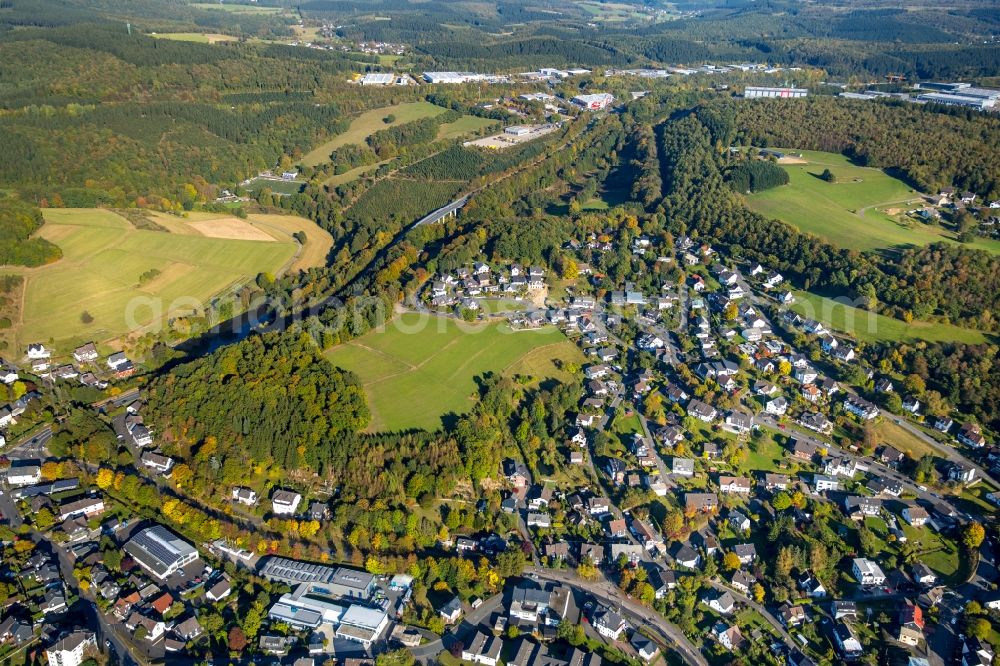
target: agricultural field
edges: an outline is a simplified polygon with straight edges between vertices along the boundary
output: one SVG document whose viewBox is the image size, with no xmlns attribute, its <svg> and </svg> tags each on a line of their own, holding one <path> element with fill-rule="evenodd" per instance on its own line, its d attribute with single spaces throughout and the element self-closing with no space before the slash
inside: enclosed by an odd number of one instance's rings
<svg viewBox="0 0 1000 666">
<path fill-rule="evenodd" d="M 988 342 L 987 335 L 980 331 L 942 323 L 915 321 L 909 323 L 890 317 L 877 314 L 808 292 L 794 291 L 796 301 L 788 307 L 803 316 L 819 320 L 834 330 L 845 333 L 862 342 L 913 342 L 917 341 L 940 342 L 956 342 L 975 344 Z"/>
<path fill-rule="evenodd" d="M 748 196 L 749 206 L 761 214 L 787 222 L 800 230 L 823 238 L 836 246 L 863 251 L 921 245 L 942 241 L 956 242 L 954 233 L 943 227 L 922 223 L 905 212 L 924 205 L 921 194 L 902 181 L 879 169 L 855 166 L 843 155 L 813 151 L 801 151 L 804 163 L 782 165 L 789 175 L 789 184 Z M 1000 242 L 982 239 L 966 245 L 996 252 L 1000 251 Z M 837 179 L 831 183 L 820 179 L 819 175 L 828 167 Z"/>
<path fill-rule="evenodd" d="M 337 148 L 349 144 L 361 144 L 372 134 L 379 130 L 423 118 L 432 117 L 445 113 L 446 109 L 425 101 L 404 103 L 392 106 L 369 110 L 355 117 L 347 131 L 332 138 L 311 151 L 302 158 L 302 165 L 315 166 L 328 161 L 330 153 Z M 386 123 L 383 119 L 392 114 L 395 118 L 392 123 Z"/>
<path fill-rule="evenodd" d="M 213 44 L 230 41 L 237 41 L 236 37 L 229 35 L 214 33 L 206 33 L 184 32 L 182 33 L 167 33 L 153 34 L 152 36 L 162 39 L 200 43 Z"/>
<path fill-rule="evenodd" d="M 562 333 L 553 328 L 513 332 L 506 324 L 465 324 L 452 319 L 416 313 L 406 313 L 392 320 L 383 330 L 372 332 L 356 340 L 335 347 L 326 354 L 334 365 L 355 372 L 362 379 L 372 414 L 371 431 L 394 431 L 412 429 L 438 430 L 444 416 L 466 413 L 475 403 L 477 392 L 476 378 L 488 372 L 502 372 L 512 374 L 531 373 L 539 377 L 564 378 L 563 371 L 554 364 L 552 359 L 573 358 L 578 364 L 582 359 L 567 348 L 571 346 Z"/>
<path fill-rule="evenodd" d="M 224 3 L 222 2 L 212 3 L 193 3 L 192 6 L 204 10 L 212 10 L 223 11 L 235 14 L 279 14 L 286 10 L 281 7 L 275 7 L 252 4 Z"/>
<path fill-rule="evenodd" d="M 3 272 L 23 275 L 25 282 L 19 320 L 13 327 L 19 345 L 42 340 L 61 350 L 91 340 L 106 342 L 161 322 L 173 313 L 190 312 L 194 304 L 206 303 L 225 289 L 254 279 L 261 271 L 276 274 L 324 262 L 332 240 L 307 219 L 278 216 L 253 216 L 248 221 L 221 214 L 191 213 L 187 220 L 164 214 L 149 214 L 143 229 L 111 211 L 96 209 L 45 209 L 46 224 L 37 232 L 63 249 L 64 257 L 55 263 L 36 268 L 5 268 Z M 306 232 L 306 244 L 300 248 L 291 235 L 297 231 Z"/>
</svg>

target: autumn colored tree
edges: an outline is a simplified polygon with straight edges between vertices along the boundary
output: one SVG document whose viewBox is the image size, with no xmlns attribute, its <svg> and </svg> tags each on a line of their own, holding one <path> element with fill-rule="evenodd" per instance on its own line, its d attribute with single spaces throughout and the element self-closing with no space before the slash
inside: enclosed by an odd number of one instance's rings
<svg viewBox="0 0 1000 666">
<path fill-rule="evenodd" d="M 961 537 L 963 545 L 971 551 L 977 550 L 982 543 L 985 537 L 985 530 L 982 524 L 975 522 L 970 522 L 963 527 Z"/>
<path fill-rule="evenodd" d="M 242 652 L 247 646 L 248 642 L 244 632 L 240 627 L 232 627 L 228 634 L 228 645 L 230 650 L 236 652 Z"/>
<path fill-rule="evenodd" d="M 728 551 L 723 558 L 723 566 L 726 571 L 735 571 L 739 569 L 741 565 L 740 557 L 733 551 Z"/>
</svg>

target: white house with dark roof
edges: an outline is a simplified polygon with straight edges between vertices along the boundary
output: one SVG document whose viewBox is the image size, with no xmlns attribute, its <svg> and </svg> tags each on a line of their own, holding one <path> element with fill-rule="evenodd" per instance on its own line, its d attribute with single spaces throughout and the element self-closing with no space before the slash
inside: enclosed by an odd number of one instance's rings
<svg viewBox="0 0 1000 666">
<path fill-rule="evenodd" d="M 303 497 L 297 492 L 280 489 L 272 493 L 272 510 L 275 515 L 294 515 L 297 511 Z"/>
</svg>

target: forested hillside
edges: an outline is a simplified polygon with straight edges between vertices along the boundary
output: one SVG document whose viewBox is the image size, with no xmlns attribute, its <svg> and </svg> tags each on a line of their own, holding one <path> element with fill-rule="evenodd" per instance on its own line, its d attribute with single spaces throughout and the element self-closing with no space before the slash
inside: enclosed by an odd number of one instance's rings
<svg viewBox="0 0 1000 666">
<path fill-rule="evenodd" d="M 10 197 L 0 197 L 0 265 L 12 265 L 37 266 L 57 260 L 63 255 L 57 246 L 42 238 L 29 238 L 44 222 L 41 212 L 37 207 Z"/>
<path fill-rule="evenodd" d="M 209 438 L 216 440 L 220 457 L 234 457 L 239 465 L 273 463 L 288 471 L 303 468 L 334 473 L 342 469 L 351 452 L 349 436 L 367 425 L 369 414 L 362 390 L 353 376 L 332 367 L 307 338 L 288 334 L 270 334 L 250 337 L 196 361 L 179 367 L 154 382 L 149 391 L 149 404 L 155 420 L 179 446 L 201 445 Z"/>
<path fill-rule="evenodd" d="M 3 82 L 1 125 L 5 149 L 0 157 L 0 181 L 23 192 L 27 198 L 48 199 L 52 205 L 125 205 L 166 200 L 182 203 L 191 183 L 204 199 L 216 184 L 231 186 L 263 169 L 273 168 L 283 156 L 294 158 L 347 127 L 347 115 L 377 103 L 378 93 L 343 95 L 345 73 L 366 65 L 357 59 L 274 44 L 202 44 L 156 39 L 135 31 L 130 35 L 119 25 L 96 23 L 66 27 L 22 29 L 0 34 L 0 78 Z"/>
</svg>

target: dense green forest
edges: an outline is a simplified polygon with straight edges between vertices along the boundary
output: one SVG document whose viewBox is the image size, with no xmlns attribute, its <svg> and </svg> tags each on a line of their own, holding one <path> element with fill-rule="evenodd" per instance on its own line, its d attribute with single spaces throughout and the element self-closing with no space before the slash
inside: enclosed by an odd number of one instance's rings
<svg viewBox="0 0 1000 666">
<path fill-rule="evenodd" d="M 787 184 L 789 180 L 788 173 L 778 165 L 770 161 L 755 160 L 735 165 L 727 169 L 724 174 L 725 179 L 735 191 L 745 193 L 756 192 Z"/>
<path fill-rule="evenodd" d="M 36 207 L 11 197 L 0 197 L 0 265 L 12 265 L 37 266 L 57 260 L 63 255 L 57 246 L 42 238 L 30 238 L 31 234 L 41 227 L 44 222 L 41 211 Z"/>
<path fill-rule="evenodd" d="M 995 430 L 1000 428 L 1000 348 L 996 345 L 972 345 L 946 343 L 942 344 L 895 345 L 878 345 L 872 349 L 875 357 L 905 376 L 916 375 L 924 381 L 928 389 L 925 398 L 927 412 L 933 415 L 947 416 L 951 407 L 972 415 L 981 423 Z"/>
<path fill-rule="evenodd" d="M 344 438 L 366 426 L 369 416 L 362 389 L 353 375 L 334 369 L 306 337 L 289 334 L 269 334 L 250 337 L 239 343 L 227 346 L 197 361 L 178 367 L 171 373 L 156 380 L 149 390 L 149 405 L 155 420 L 162 424 L 169 437 L 183 444 L 198 444 L 213 436 L 219 443 L 220 454 L 241 456 L 245 464 L 272 462 L 287 470 L 306 467 L 315 471 L 341 469 L 351 449 L 343 445 Z"/>
</svg>

